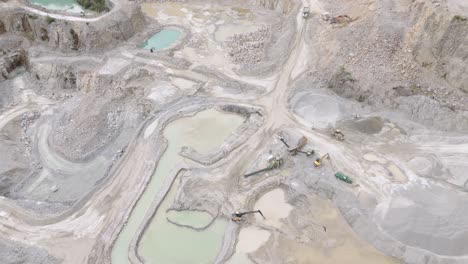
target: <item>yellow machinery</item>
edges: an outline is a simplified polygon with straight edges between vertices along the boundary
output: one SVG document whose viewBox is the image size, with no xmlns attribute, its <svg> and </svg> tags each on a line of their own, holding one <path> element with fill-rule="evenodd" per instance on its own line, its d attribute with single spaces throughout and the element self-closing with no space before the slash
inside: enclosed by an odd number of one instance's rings
<svg viewBox="0 0 468 264">
<path fill-rule="evenodd" d="M 242 216 L 247 214 L 258 213 L 265 219 L 264 215 L 263 214 L 260 210 L 256 210 L 254 211 L 241 212 L 237 211 L 231 215 L 231 220 L 235 222 L 239 222 L 243 221 L 243 220 Z"/>
<path fill-rule="evenodd" d="M 314 162 L 314 166 L 316 167 L 320 167 L 322 165 L 322 161 L 327 158 L 328 160 L 329 158 L 330 157 L 328 153 L 322 156 L 323 157 L 317 158 Z"/>
</svg>

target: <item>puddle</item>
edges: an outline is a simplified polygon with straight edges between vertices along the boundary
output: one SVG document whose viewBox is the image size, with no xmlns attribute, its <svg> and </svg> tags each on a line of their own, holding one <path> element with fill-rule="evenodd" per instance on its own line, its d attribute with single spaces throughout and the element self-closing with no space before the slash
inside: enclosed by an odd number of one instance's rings
<svg viewBox="0 0 468 264">
<path fill-rule="evenodd" d="M 83 11 L 82 7 L 74 0 L 31 0 L 31 3 L 48 9 L 51 10 L 55 10 L 66 11 L 72 13 L 79 13 Z"/>
<path fill-rule="evenodd" d="M 166 213 L 166 215 L 167 219 L 175 223 L 180 225 L 187 226 L 200 229 L 205 227 L 209 225 L 211 222 L 213 218 L 210 214 L 206 212 L 196 211 L 191 211 L 189 210 L 179 211 L 172 210 Z"/>
<path fill-rule="evenodd" d="M 169 48 L 174 45 L 181 35 L 181 31 L 174 29 L 163 29 L 154 35 L 146 41 L 139 46 L 144 49 L 148 49 L 148 50 L 152 48 L 156 50 L 156 51 L 161 50 L 163 50 Z"/>
<path fill-rule="evenodd" d="M 234 254 L 225 264 L 241 264 L 254 263 L 248 258 L 247 254 L 251 253 L 255 251 L 259 248 L 266 242 L 267 242 L 270 236 L 270 232 L 254 227 L 249 227 L 241 229 L 238 242 Z"/>
<path fill-rule="evenodd" d="M 263 195 L 257 202 L 254 208 L 257 210 L 261 210 L 264 215 L 265 215 L 266 219 L 263 219 L 260 215 L 256 214 L 255 215 L 257 222 L 261 222 L 263 224 L 270 225 L 277 228 L 280 228 L 282 224 L 281 220 L 289 216 L 289 214 L 293 207 L 287 203 L 286 204 L 284 191 L 281 189 L 275 189 Z"/>
<path fill-rule="evenodd" d="M 202 111 L 191 117 L 180 118 L 168 124 L 164 131 L 164 135 L 168 141 L 168 147 L 159 162 L 155 173 L 152 177 L 145 191 L 132 212 L 126 224 L 115 242 L 112 253 L 112 263 L 129 263 L 128 258 L 129 246 L 154 198 L 160 189 L 163 182 L 177 163 L 181 162 L 183 158 L 177 154 L 184 145 L 193 148 L 202 154 L 207 154 L 218 148 L 231 133 L 245 121 L 243 117 L 210 109 Z M 221 245 L 226 222 L 217 219 L 206 231 L 193 233 L 194 229 L 178 227 L 174 224 L 158 226 L 160 219 L 166 220 L 165 215 L 157 213 L 143 237 L 147 237 L 141 241 L 139 251 L 147 263 L 153 263 L 157 260 L 172 260 L 167 262 L 161 261 L 160 263 L 208 263 L 211 257 L 215 257 Z M 169 195 L 174 195 L 176 188 L 172 188 L 163 203 L 173 202 Z M 185 261 L 195 259 L 201 261 Z"/>
</svg>

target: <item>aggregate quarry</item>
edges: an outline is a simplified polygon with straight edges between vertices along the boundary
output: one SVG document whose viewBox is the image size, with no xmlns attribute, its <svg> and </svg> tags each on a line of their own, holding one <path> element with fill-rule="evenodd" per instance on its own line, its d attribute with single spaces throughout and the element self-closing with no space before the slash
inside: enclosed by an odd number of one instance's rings
<svg viewBox="0 0 468 264">
<path fill-rule="evenodd" d="M 164 264 L 205 263 L 418 263 L 425 264 L 468 263 L 468 136 L 468 4 L 463 0 L 214 0 L 90 1 L 87 8 L 72 0 L 1 0 L 0 5 L 0 223 L 0 263 L 160 263 Z M 294 146 L 303 136 L 308 140 L 303 151 L 314 151 L 313 155 L 295 154 L 284 143 Z M 256 210 L 264 214 L 246 214 L 240 222 L 232 221 L 232 213 Z M 282 164 L 249 177 L 243 175 L 267 167 L 276 157 Z M 338 180 L 337 171 L 350 176 L 352 183 Z M 90 9 L 99 3 L 107 6 L 102 12 Z M 344 135 L 344 141 L 332 136 L 337 129 Z M 313 162 L 328 153 L 318 168 Z"/>
</svg>

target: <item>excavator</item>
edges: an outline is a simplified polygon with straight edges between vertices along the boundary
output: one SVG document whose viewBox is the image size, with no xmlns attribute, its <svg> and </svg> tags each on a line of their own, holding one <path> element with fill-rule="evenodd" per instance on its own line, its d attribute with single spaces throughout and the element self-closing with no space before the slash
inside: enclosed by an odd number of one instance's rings
<svg viewBox="0 0 468 264">
<path fill-rule="evenodd" d="M 329 158 L 330 157 L 328 153 L 322 156 L 323 157 L 317 158 L 314 162 L 314 166 L 318 168 L 319 167 L 322 165 L 322 161 L 327 158 L 328 160 Z"/>
<path fill-rule="evenodd" d="M 242 212 L 237 211 L 231 215 L 231 220 L 235 222 L 241 222 L 243 220 L 242 217 L 243 216 L 247 214 L 258 213 L 264 218 L 262 219 L 266 219 L 260 210 L 256 210 L 252 211 Z"/>
<path fill-rule="evenodd" d="M 269 160 L 269 162 L 270 164 L 265 168 L 249 173 L 244 175 L 245 178 L 247 178 L 256 174 L 275 169 L 280 167 L 283 163 L 283 159 L 278 157 L 275 157 Z"/>
<path fill-rule="evenodd" d="M 302 148 L 306 145 L 308 140 L 307 139 L 306 137 L 302 136 L 299 140 L 296 147 L 295 148 L 291 148 L 287 143 L 283 136 L 279 135 L 279 140 L 288 148 L 288 152 L 293 156 L 297 155 L 299 153 L 305 154 L 309 157 L 313 155 L 314 154 L 314 150 L 306 151 L 302 151 Z"/>
</svg>

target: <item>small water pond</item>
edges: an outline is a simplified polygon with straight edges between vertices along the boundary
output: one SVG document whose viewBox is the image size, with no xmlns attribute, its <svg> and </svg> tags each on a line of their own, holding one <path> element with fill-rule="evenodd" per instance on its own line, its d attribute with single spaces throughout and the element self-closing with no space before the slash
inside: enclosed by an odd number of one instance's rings
<svg viewBox="0 0 468 264">
<path fill-rule="evenodd" d="M 65 11 L 72 13 L 79 13 L 83 11 L 83 9 L 78 3 L 76 0 L 31 0 L 31 3 L 45 8 L 50 10 Z"/>
<path fill-rule="evenodd" d="M 174 45 L 181 36 L 182 32 L 176 29 L 168 28 L 169 29 L 164 29 L 155 34 L 150 38 L 139 46 L 142 48 L 148 50 L 153 49 L 157 51 L 162 50 L 169 48 Z"/>
</svg>

